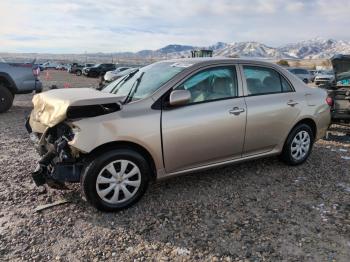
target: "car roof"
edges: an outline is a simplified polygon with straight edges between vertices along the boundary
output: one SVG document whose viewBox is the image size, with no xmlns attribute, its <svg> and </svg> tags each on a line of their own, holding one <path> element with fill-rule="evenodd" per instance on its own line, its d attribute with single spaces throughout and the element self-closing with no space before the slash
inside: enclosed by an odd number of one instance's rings
<svg viewBox="0 0 350 262">
<path fill-rule="evenodd" d="M 287 67 L 288 70 L 296 69 L 300 69 L 304 70 L 309 71 L 308 69 L 299 67 Z"/>
<path fill-rule="evenodd" d="M 200 65 L 202 66 L 215 64 L 220 63 L 237 63 L 245 64 L 243 63 L 252 64 L 256 64 L 270 66 L 272 65 L 277 66 L 277 65 L 271 62 L 261 59 L 255 59 L 245 58 L 247 59 L 235 58 L 215 57 L 207 57 L 205 58 L 188 58 L 174 59 L 159 61 L 162 62 L 169 62 L 180 63 L 184 63 L 192 65 Z"/>
</svg>

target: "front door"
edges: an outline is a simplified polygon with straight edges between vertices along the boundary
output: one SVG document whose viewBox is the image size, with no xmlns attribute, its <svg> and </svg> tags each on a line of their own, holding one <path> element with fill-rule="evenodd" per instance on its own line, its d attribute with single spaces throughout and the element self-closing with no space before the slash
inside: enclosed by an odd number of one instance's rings
<svg viewBox="0 0 350 262">
<path fill-rule="evenodd" d="M 243 147 L 246 118 L 246 107 L 244 99 L 240 94 L 241 90 L 241 81 L 237 81 L 236 66 L 224 66 L 222 67 L 215 67 L 203 70 L 194 74 L 174 89 L 185 89 L 190 91 L 191 95 L 191 101 L 186 105 L 174 108 L 163 109 L 162 114 L 162 130 L 163 154 L 165 166 L 167 173 L 175 172 L 241 157 Z"/>
</svg>

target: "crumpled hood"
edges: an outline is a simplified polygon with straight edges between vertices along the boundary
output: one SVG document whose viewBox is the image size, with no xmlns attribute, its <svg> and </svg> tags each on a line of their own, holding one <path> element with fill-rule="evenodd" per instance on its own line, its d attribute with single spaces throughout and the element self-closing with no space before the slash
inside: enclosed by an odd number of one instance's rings
<svg viewBox="0 0 350 262">
<path fill-rule="evenodd" d="M 69 88 L 67 89 L 58 89 L 52 90 L 34 95 L 32 100 L 34 108 L 31 114 L 31 121 L 39 122 L 41 124 L 50 127 L 54 126 L 66 119 L 67 115 L 67 111 L 69 107 L 76 106 L 82 106 L 104 104 L 116 103 L 122 98 L 114 94 L 107 93 L 99 91 L 89 88 Z"/>
</svg>

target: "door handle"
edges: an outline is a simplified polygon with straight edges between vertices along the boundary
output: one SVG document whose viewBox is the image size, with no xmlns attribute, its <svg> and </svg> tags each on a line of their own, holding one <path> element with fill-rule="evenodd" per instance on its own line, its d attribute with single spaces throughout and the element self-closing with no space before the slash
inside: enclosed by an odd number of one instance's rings
<svg viewBox="0 0 350 262">
<path fill-rule="evenodd" d="M 228 112 L 231 114 L 238 115 L 246 110 L 243 108 L 234 107 L 233 109 Z"/>
<path fill-rule="evenodd" d="M 294 106 L 298 104 L 298 102 L 291 100 L 288 102 L 287 101 L 287 105 L 294 107 Z"/>
</svg>

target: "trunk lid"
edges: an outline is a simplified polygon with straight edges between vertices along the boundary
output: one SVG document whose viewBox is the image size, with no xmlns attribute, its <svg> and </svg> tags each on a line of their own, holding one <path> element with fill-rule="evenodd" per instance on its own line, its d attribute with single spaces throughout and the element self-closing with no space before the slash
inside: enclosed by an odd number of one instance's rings
<svg viewBox="0 0 350 262">
<path fill-rule="evenodd" d="M 334 70 L 335 76 L 335 81 L 337 86 L 345 86 L 350 87 L 350 55 L 336 55 L 330 59 Z"/>
<path fill-rule="evenodd" d="M 334 104 L 332 111 L 332 115 L 333 121 L 338 122 L 343 122 L 350 123 L 350 55 L 335 55 L 331 60 L 333 67 L 335 75 L 335 84 L 328 90 L 329 96 L 333 98 Z"/>
</svg>

